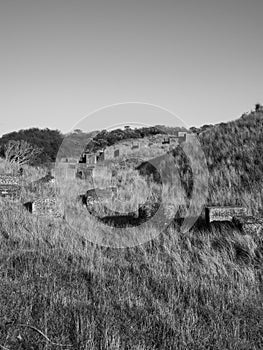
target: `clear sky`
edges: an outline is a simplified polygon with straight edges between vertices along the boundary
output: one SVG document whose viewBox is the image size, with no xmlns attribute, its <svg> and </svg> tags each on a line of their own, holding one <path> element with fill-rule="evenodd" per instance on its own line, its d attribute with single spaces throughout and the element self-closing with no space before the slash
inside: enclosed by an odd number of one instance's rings
<svg viewBox="0 0 263 350">
<path fill-rule="evenodd" d="M 172 111 L 189 126 L 197 126 L 208 123 L 215 123 L 238 118 L 242 113 L 251 110 L 256 102 L 263 102 L 263 0 L 115 0 L 7 0 L 0 3 L 0 43 L 1 47 L 0 64 L 0 134 L 28 127 L 41 127 L 57 128 L 65 132 L 70 131 L 79 120 L 101 107 L 121 102 L 137 101 L 159 105 Z M 101 122 L 94 116 L 89 118 L 90 130 L 101 129 Z M 162 124 L 162 120 L 153 118 L 152 124 Z M 113 115 L 108 124 L 115 124 Z"/>
</svg>

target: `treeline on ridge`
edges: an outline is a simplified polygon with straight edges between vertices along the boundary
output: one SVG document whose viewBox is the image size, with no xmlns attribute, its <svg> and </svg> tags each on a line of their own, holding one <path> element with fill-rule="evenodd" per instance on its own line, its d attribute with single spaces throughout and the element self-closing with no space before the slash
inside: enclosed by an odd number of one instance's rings
<svg viewBox="0 0 263 350">
<path fill-rule="evenodd" d="M 158 134 L 174 134 L 178 131 L 182 131 L 187 129 L 180 127 L 168 127 L 161 125 L 157 125 L 151 127 L 133 128 L 127 127 L 124 129 L 115 129 L 110 131 L 104 130 L 100 131 L 87 145 L 85 151 L 94 152 L 105 147 L 111 146 L 123 140 L 134 139 L 139 139 L 150 136 Z"/>
</svg>

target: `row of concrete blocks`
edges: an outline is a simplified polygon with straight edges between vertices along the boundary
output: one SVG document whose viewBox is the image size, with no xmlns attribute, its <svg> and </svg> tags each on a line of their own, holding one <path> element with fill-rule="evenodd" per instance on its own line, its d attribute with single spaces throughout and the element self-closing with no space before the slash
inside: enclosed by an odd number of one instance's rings
<svg viewBox="0 0 263 350">
<path fill-rule="evenodd" d="M 209 206 L 205 208 L 205 215 L 207 226 L 213 222 L 225 222 L 223 221 L 231 222 L 238 228 L 246 234 L 253 234 L 258 233 L 262 230 L 263 224 L 263 218 L 248 216 L 246 208 L 239 206 Z M 55 218 L 64 218 L 64 210 L 56 198 L 40 198 L 40 199 L 30 202 L 25 203 L 24 206 L 29 212 L 44 216 L 51 216 Z M 89 211 L 90 213 L 95 214 L 94 207 L 95 203 L 98 202 L 100 197 L 115 197 L 117 194 L 117 187 L 109 187 L 111 188 L 101 189 L 95 188 L 87 191 L 84 195 L 80 195 L 79 198 Z M 133 217 L 134 219 L 143 220 L 148 220 L 156 213 L 159 208 L 160 204 L 148 201 L 145 203 L 140 205 L 137 211 L 126 214 L 127 218 Z M 109 216 L 119 216 L 121 215 L 108 209 L 104 212 Z"/>
<path fill-rule="evenodd" d="M 263 218 L 260 218 L 247 215 L 247 209 L 243 207 L 239 206 L 210 206 L 205 208 L 205 212 L 206 226 L 209 227 L 212 222 L 231 222 L 238 229 L 243 233 L 252 235 L 257 234 L 261 232 L 263 227 Z M 149 220 L 158 210 L 160 206 L 159 202 L 154 203 L 147 201 L 146 203 L 139 205 L 138 211 L 131 213 L 127 213 L 126 217 L 128 223 L 132 217 L 134 218 L 133 222 L 138 221 L 138 223 Z M 98 199 L 93 198 L 95 193 L 101 194 L 103 193 L 98 190 L 93 189 L 88 191 L 85 195 L 80 196 L 82 202 L 87 208 L 90 213 L 96 216 L 96 212 L 94 209 L 95 203 Z M 125 217 L 124 216 L 110 210 L 105 210 L 108 216 L 108 220 L 112 216 L 113 218 L 119 216 Z"/>
<path fill-rule="evenodd" d="M 54 198 L 41 198 L 34 201 L 30 201 L 23 204 L 23 205 L 30 213 L 35 214 L 39 216 L 47 216 L 55 218 L 61 218 L 65 217 L 64 211 L 63 207 L 57 198 L 53 197 Z M 108 189 L 94 189 L 88 190 L 86 194 L 78 196 L 78 199 L 81 200 L 82 204 L 85 205 L 90 213 L 96 216 L 96 211 L 95 213 L 94 208 L 96 201 L 99 202 L 99 197 L 103 195 L 116 195 L 116 188 L 113 187 Z M 124 216 L 136 218 L 140 220 L 146 220 L 153 216 L 158 209 L 159 205 L 160 204 L 156 203 L 147 202 L 142 205 L 140 205 L 137 211 L 123 215 Z M 110 216 L 120 216 L 120 214 L 111 210 L 106 208 L 105 213 Z"/>
<path fill-rule="evenodd" d="M 245 234 L 253 234 L 261 232 L 263 225 L 263 218 L 256 217 L 248 215 L 246 207 L 238 206 L 206 206 L 205 209 L 205 219 L 207 228 L 212 222 L 231 222 L 238 229 Z M 94 204 L 100 199 L 97 198 L 101 195 L 111 195 L 113 190 L 113 196 L 115 196 L 118 189 L 114 188 L 104 190 L 96 189 L 88 190 L 85 194 L 80 196 L 80 198 L 91 214 L 95 214 L 94 208 Z M 160 203 L 147 201 L 146 203 L 139 205 L 138 211 L 131 213 L 127 213 L 127 218 L 132 216 L 141 220 L 147 220 L 151 218 L 158 210 L 160 206 Z M 108 210 L 107 215 L 115 216 L 120 214 Z"/>
<path fill-rule="evenodd" d="M 260 233 L 263 227 L 263 218 L 258 218 L 246 215 L 246 209 L 242 207 L 206 207 L 206 221 L 208 225 L 214 222 L 231 222 L 245 234 L 256 234 Z M 48 198 L 46 199 L 40 199 L 33 202 L 24 203 L 24 206 L 31 212 L 40 215 L 46 215 L 58 218 L 64 217 L 63 208 L 59 204 L 56 198 Z M 138 211 L 132 212 L 122 216 L 126 216 L 128 221 L 132 217 L 139 222 L 148 220 L 159 210 L 159 203 L 151 203 L 149 201 L 139 206 Z M 92 215 L 96 215 L 94 208 L 95 201 L 98 200 L 94 196 L 82 195 L 79 197 Z M 107 209 L 105 211 L 107 216 L 121 216 L 120 214 Z M 99 192 L 94 190 L 87 191 L 89 194 Z M 98 193 L 102 194 L 103 190 Z M 109 190 L 107 190 L 108 194 Z"/>
<path fill-rule="evenodd" d="M 223 207 L 219 206 L 210 206 L 205 208 L 205 213 L 206 221 L 208 225 L 214 222 L 231 222 L 241 231 L 245 234 L 258 234 L 262 231 L 263 227 L 263 218 L 251 216 L 247 214 L 247 208 L 240 206 L 227 206 Z"/>
<path fill-rule="evenodd" d="M 237 208 L 221 207 L 210 207 L 205 210 L 210 217 L 205 219 L 209 220 L 208 225 L 214 222 L 232 222 L 239 230 L 245 234 L 249 234 L 251 235 L 258 234 L 262 231 L 263 225 L 263 218 L 257 218 L 252 216 L 240 215 L 242 211 L 244 214 L 244 208 Z M 63 208 L 59 204 L 56 198 L 48 198 L 46 199 L 40 199 L 33 202 L 24 203 L 24 205 L 31 213 L 44 216 L 51 216 L 54 218 L 65 218 Z M 107 214 L 110 217 L 122 216 L 127 218 L 127 223 L 132 217 L 134 222 L 138 223 L 149 220 L 157 211 L 159 208 L 159 204 L 147 202 L 139 206 L 138 211 L 121 215 L 118 213 L 108 210 Z M 97 216 L 94 210 L 94 200 L 93 203 L 89 197 L 87 201 L 80 195 L 83 204 L 85 204 L 90 214 Z M 211 211 L 220 210 L 222 215 L 216 218 L 211 216 Z M 223 216 L 223 211 L 228 215 Z"/>
</svg>

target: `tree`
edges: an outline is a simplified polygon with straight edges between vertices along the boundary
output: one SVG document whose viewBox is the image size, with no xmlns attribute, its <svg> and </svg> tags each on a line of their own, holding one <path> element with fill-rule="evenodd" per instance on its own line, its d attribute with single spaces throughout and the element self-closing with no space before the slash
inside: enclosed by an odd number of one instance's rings
<svg viewBox="0 0 263 350">
<path fill-rule="evenodd" d="M 190 127 L 190 129 L 189 130 L 193 133 L 198 133 L 199 131 L 200 130 L 196 127 Z"/>
<path fill-rule="evenodd" d="M 256 103 L 255 106 L 255 111 L 258 112 L 262 109 L 262 107 L 260 103 Z"/>
<path fill-rule="evenodd" d="M 50 162 L 55 162 L 57 154 L 65 136 L 60 131 L 56 130 L 32 128 L 13 132 L 3 135 L 0 139 L 0 157 L 5 157 L 5 148 L 7 144 L 10 140 L 18 141 L 23 140 L 34 146 L 44 150 L 31 164 L 36 166 Z M 81 139 L 86 137 L 85 134 L 72 134 L 72 138 L 74 139 L 74 136 Z M 69 151 L 71 151 L 71 148 L 76 144 L 70 144 Z M 71 154 L 70 152 L 66 155 L 68 156 Z"/>
<path fill-rule="evenodd" d="M 26 141 L 22 140 L 10 140 L 5 146 L 5 157 L 8 162 L 17 164 L 22 165 L 29 163 L 32 163 L 35 159 L 36 157 L 42 153 L 43 149 L 40 148 L 32 145 Z"/>
</svg>

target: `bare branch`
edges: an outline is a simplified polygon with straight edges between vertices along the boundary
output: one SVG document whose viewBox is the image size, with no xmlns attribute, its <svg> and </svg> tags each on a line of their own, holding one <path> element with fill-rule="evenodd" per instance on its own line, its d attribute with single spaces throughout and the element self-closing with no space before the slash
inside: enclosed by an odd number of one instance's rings
<svg viewBox="0 0 263 350">
<path fill-rule="evenodd" d="M 42 151 L 43 150 L 39 148 L 32 145 L 26 141 L 22 140 L 17 141 L 13 140 L 10 140 L 5 147 L 5 157 L 8 162 L 23 165 L 28 163 L 35 159 Z"/>
<path fill-rule="evenodd" d="M 35 327 L 30 325 L 24 324 L 20 324 L 16 325 L 19 326 L 29 328 L 33 330 L 43 337 L 45 338 L 45 340 L 54 346 L 65 347 L 71 347 L 74 345 L 65 345 L 57 343 L 52 342 L 44 333 Z"/>
<path fill-rule="evenodd" d="M 29 328 L 36 332 L 40 335 L 49 343 L 54 346 L 63 347 L 71 347 L 74 345 L 67 345 L 56 343 L 52 341 L 48 338 L 46 334 L 45 334 L 40 330 L 33 326 L 26 324 L 12 324 L 12 326 L 17 327 L 22 327 Z M 11 326 L 9 322 L 5 325 L 7 325 Z"/>
</svg>

